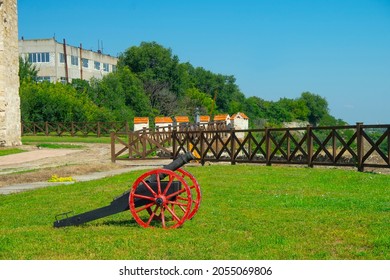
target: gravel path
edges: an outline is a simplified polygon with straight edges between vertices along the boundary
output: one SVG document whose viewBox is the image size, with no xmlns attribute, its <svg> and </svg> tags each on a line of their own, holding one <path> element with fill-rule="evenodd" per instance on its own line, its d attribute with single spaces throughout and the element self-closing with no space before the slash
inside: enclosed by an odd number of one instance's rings
<svg viewBox="0 0 390 280">
<path fill-rule="evenodd" d="M 77 181 L 83 181 L 92 180 L 115 175 L 134 170 L 158 168 L 170 162 L 170 160 L 159 160 L 161 159 L 142 161 L 119 161 L 116 163 L 111 163 L 110 154 L 110 144 L 82 144 L 83 148 L 79 149 L 39 149 L 34 146 L 22 146 L 21 149 L 27 150 L 27 152 L 0 157 L 0 194 L 6 194 L 59 184 L 68 184 L 70 183 L 50 183 L 46 181 L 54 174 L 61 176 L 70 176 Z"/>
</svg>

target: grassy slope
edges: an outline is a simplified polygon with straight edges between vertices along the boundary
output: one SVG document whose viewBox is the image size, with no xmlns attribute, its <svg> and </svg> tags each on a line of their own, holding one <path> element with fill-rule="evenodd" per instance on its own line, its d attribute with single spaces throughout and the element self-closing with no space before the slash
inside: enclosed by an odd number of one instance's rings
<svg viewBox="0 0 390 280">
<path fill-rule="evenodd" d="M 79 213 L 109 204 L 112 198 L 127 190 L 131 184 L 143 172 L 136 172 L 96 181 L 64 186 L 52 187 L 14 195 L 0 196 L 0 259 L 390 259 L 390 181 L 388 176 L 340 170 L 253 166 L 238 165 L 234 166 L 215 166 L 186 168 L 197 178 L 202 188 L 203 200 L 199 211 L 193 220 L 185 222 L 182 228 L 174 230 L 142 229 L 134 221 L 128 211 L 80 226 L 58 229 L 51 228 L 55 214 L 71 210 Z"/>
</svg>

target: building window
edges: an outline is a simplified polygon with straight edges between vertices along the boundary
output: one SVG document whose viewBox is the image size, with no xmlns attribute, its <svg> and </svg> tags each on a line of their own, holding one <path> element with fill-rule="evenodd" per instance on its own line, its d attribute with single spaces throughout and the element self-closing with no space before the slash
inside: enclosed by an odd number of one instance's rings
<svg viewBox="0 0 390 280">
<path fill-rule="evenodd" d="M 29 62 L 33 63 L 37 63 L 37 62 L 41 63 L 45 63 L 50 62 L 50 56 L 49 52 L 44 52 L 42 53 L 29 53 Z"/>
<path fill-rule="evenodd" d="M 94 67 L 96 70 L 100 70 L 100 62 L 95 61 L 94 63 Z"/>
<path fill-rule="evenodd" d="M 115 66 L 117 65 L 112 65 L 112 72 L 116 72 L 117 67 Z"/>
<path fill-rule="evenodd" d="M 66 77 L 61 77 L 60 80 L 61 83 L 66 84 L 67 82 L 67 81 Z"/>
<path fill-rule="evenodd" d="M 78 60 L 78 56 L 75 56 L 71 55 L 71 64 L 75 66 L 78 66 L 79 65 Z"/>
<path fill-rule="evenodd" d="M 65 55 L 63 53 L 59 53 L 59 62 L 61 63 L 65 63 Z"/>
<path fill-rule="evenodd" d="M 109 72 L 109 64 L 107 63 L 103 63 L 103 71 L 108 72 Z"/>
<path fill-rule="evenodd" d="M 46 81 L 50 82 L 50 76 L 38 76 L 37 78 L 37 82 L 42 82 Z"/>
<path fill-rule="evenodd" d="M 84 58 L 82 60 L 82 66 L 86 68 L 90 67 L 89 66 L 89 60 Z"/>
</svg>

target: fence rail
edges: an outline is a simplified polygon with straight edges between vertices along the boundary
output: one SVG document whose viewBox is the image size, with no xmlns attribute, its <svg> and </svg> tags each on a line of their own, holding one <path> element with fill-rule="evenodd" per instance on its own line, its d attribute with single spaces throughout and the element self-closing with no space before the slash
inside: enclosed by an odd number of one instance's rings
<svg viewBox="0 0 390 280">
<path fill-rule="evenodd" d="M 22 135 L 29 135 L 62 136 L 66 135 L 75 136 L 95 136 L 99 137 L 104 136 L 109 136 L 111 132 L 129 132 L 129 122 L 22 122 Z"/>
<path fill-rule="evenodd" d="M 163 158 L 174 158 L 187 151 L 192 151 L 203 165 L 207 161 L 213 162 L 248 163 L 260 163 L 268 165 L 277 164 L 298 164 L 312 167 L 316 165 L 335 166 L 345 166 L 356 167 L 359 171 L 363 171 L 365 167 L 390 168 L 390 125 L 365 125 L 361 122 L 355 125 L 327 127 L 273 128 L 246 130 L 223 129 L 209 130 L 202 129 L 183 131 L 175 130 L 152 134 L 144 133 L 111 133 L 112 149 L 112 161 L 121 160 L 147 159 L 156 156 Z M 116 151 L 118 144 L 121 148 Z"/>
</svg>

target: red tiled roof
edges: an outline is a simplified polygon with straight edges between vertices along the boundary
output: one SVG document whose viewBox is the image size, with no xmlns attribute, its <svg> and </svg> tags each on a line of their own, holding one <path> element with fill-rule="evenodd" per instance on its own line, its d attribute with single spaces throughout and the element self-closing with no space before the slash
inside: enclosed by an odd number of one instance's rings
<svg viewBox="0 0 390 280">
<path fill-rule="evenodd" d="M 179 123 L 184 122 L 189 122 L 189 117 L 187 116 L 175 116 L 176 123 L 177 122 Z"/>
<path fill-rule="evenodd" d="M 235 119 L 239 115 L 244 119 L 249 119 L 244 113 L 238 112 L 237 114 L 233 114 L 231 117 L 231 119 Z"/>
<path fill-rule="evenodd" d="M 173 122 L 171 118 L 169 117 L 155 117 L 155 123 L 171 123 Z"/>
<path fill-rule="evenodd" d="M 224 121 L 230 116 L 227 114 L 220 114 L 222 115 L 218 115 L 214 116 L 214 121 Z"/>
<path fill-rule="evenodd" d="M 135 117 L 134 120 L 134 124 L 145 124 L 149 123 L 149 118 L 147 117 Z"/>
<path fill-rule="evenodd" d="M 200 116 L 200 122 L 210 122 L 210 116 Z"/>
</svg>

